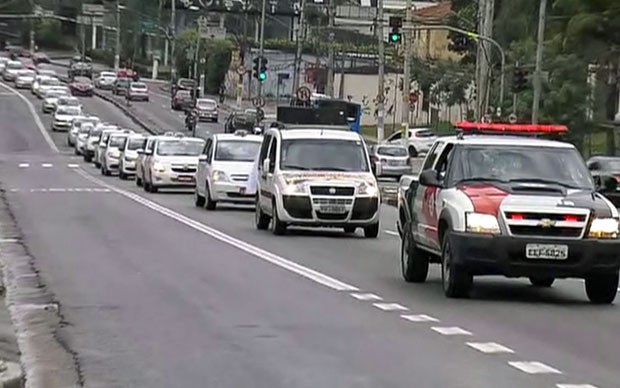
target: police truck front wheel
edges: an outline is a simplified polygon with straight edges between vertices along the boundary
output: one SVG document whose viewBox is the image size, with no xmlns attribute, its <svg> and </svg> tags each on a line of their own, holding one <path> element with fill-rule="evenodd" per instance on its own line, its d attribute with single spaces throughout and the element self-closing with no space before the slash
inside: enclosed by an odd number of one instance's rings
<svg viewBox="0 0 620 388">
<path fill-rule="evenodd" d="M 364 227 L 364 234 L 366 238 L 377 238 L 377 237 L 379 233 L 379 222 Z"/>
<path fill-rule="evenodd" d="M 271 220 L 269 216 L 264 213 L 260 205 L 259 197 L 257 196 L 256 202 L 255 219 L 256 228 L 259 230 L 267 230 L 269 226 Z"/>
<path fill-rule="evenodd" d="M 445 295 L 450 298 L 464 298 L 469 296 L 469 293 L 473 284 L 473 278 L 471 274 L 467 272 L 466 268 L 461 267 L 455 263 L 454 256 L 455 252 L 452 250 L 450 238 L 450 232 L 448 231 L 443 235 L 442 252 L 442 284 Z"/>
<path fill-rule="evenodd" d="M 272 230 L 275 235 L 282 235 L 286 234 L 287 224 L 283 222 L 279 219 L 276 203 L 274 199 L 272 206 L 273 211 L 272 226 Z"/>
<path fill-rule="evenodd" d="M 613 303 L 618 292 L 619 277 L 618 272 L 614 274 L 597 274 L 588 276 L 585 280 L 585 285 L 586 293 L 590 301 L 595 304 L 611 304 Z"/>
<path fill-rule="evenodd" d="M 428 254 L 416 247 L 414 242 L 413 242 L 409 232 L 407 232 L 402 236 L 401 245 L 401 272 L 403 277 L 406 282 L 421 283 L 425 282 L 427 278 L 429 269 L 429 261 Z"/>
</svg>

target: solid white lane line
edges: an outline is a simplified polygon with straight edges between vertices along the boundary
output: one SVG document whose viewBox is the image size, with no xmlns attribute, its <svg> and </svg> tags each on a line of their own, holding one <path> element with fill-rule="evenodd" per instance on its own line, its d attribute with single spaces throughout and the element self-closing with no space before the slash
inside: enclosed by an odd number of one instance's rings
<svg viewBox="0 0 620 388">
<path fill-rule="evenodd" d="M 556 387 L 559 388 L 599 388 L 595 386 L 590 384 L 557 384 Z"/>
<path fill-rule="evenodd" d="M 58 148 L 47 131 L 33 105 L 28 99 L 16 90 L 5 84 L 0 81 L 0 86 L 1 86 L 18 96 L 27 106 L 40 132 L 44 138 L 48 145 L 54 152 L 59 153 L 59 149 Z"/>
<path fill-rule="evenodd" d="M 397 303 L 373 303 L 374 306 L 384 311 L 404 311 L 408 310 L 408 308 Z"/>
<path fill-rule="evenodd" d="M 44 168 L 51 168 L 53 165 L 49 163 L 43 163 L 40 165 Z"/>
<path fill-rule="evenodd" d="M 66 189 L 62 188 L 51 188 L 47 191 L 52 192 L 66 192 Z"/>
<path fill-rule="evenodd" d="M 19 166 L 19 168 L 26 168 L 30 166 L 30 164 L 28 163 L 20 163 Z"/>
<path fill-rule="evenodd" d="M 402 318 L 411 322 L 439 322 L 439 319 L 437 319 L 431 316 L 423 314 L 418 314 L 420 315 L 401 315 L 401 319 Z"/>
<path fill-rule="evenodd" d="M 385 233 L 389 235 L 398 236 L 398 237 L 400 236 L 398 232 L 390 230 L 384 230 Z"/>
<path fill-rule="evenodd" d="M 369 293 L 351 293 L 350 295 L 355 298 L 362 301 L 380 300 L 384 300 L 381 297 L 375 294 Z"/>
<path fill-rule="evenodd" d="M 479 343 L 469 342 L 467 345 L 483 353 L 491 354 L 494 353 L 514 353 L 513 350 L 500 344 L 492 342 L 483 343 Z"/>
<path fill-rule="evenodd" d="M 545 364 L 540 362 L 530 361 L 513 361 L 508 363 L 509 365 L 523 372 L 530 374 L 562 374 L 562 372 Z"/>
<path fill-rule="evenodd" d="M 0 243 L 16 243 L 20 241 L 19 239 L 7 238 L 5 239 L 0 239 Z"/>
<path fill-rule="evenodd" d="M 226 234 L 165 207 L 138 195 L 112 186 L 80 169 L 76 169 L 75 171 L 85 178 L 97 184 L 136 202 L 159 213 L 177 221 L 191 228 L 252 255 L 265 261 L 292 272 L 337 291 L 359 291 L 358 288 L 284 258 Z"/>
<path fill-rule="evenodd" d="M 473 334 L 472 333 L 459 327 L 432 327 L 431 329 L 436 332 L 443 335 L 449 336 L 456 335 L 461 335 L 470 336 Z"/>
</svg>

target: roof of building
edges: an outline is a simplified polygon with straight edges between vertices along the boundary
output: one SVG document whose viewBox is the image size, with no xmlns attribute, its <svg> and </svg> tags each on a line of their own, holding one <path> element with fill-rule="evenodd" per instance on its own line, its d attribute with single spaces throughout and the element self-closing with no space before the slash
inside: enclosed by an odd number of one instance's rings
<svg viewBox="0 0 620 388">
<path fill-rule="evenodd" d="M 429 7 L 418 9 L 414 11 L 414 17 L 418 19 L 429 19 L 438 20 L 446 19 L 452 15 L 452 2 L 449 0 L 444 0 L 437 4 Z"/>
</svg>

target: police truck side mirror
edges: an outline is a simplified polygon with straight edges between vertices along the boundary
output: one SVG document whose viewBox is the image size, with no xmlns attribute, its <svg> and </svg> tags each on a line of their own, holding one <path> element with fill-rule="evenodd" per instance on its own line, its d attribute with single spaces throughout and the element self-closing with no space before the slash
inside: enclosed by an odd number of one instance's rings
<svg viewBox="0 0 620 388">
<path fill-rule="evenodd" d="M 206 154 L 201 154 L 198 159 L 199 163 L 206 163 L 208 158 Z"/>
<path fill-rule="evenodd" d="M 266 158 L 263 162 L 262 168 L 263 172 L 263 173 L 267 173 L 270 169 L 270 164 L 271 162 L 269 158 Z"/>
<path fill-rule="evenodd" d="M 435 170 L 429 169 L 422 172 L 421 173 L 419 177 L 419 183 L 424 186 L 435 187 L 439 187 L 441 186 L 441 182 L 439 180 L 437 176 L 437 172 Z"/>
<path fill-rule="evenodd" d="M 144 149 L 139 149 L 138 151 L 137 149 L 137 154 L 142 155 L 145 153 Z"/>
</svg>

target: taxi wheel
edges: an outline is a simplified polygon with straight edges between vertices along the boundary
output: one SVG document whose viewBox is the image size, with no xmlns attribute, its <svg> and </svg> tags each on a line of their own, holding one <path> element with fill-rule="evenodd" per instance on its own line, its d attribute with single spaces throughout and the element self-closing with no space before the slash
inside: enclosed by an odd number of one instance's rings
<svg viewBox="0 0 620 388">
<path fill-rule="evenodd" d="M 414 146 L 410 146 L 408 150 L 409 152 L 409 156 L 412 157 L 416 157 L 418 156 L 418 152 Z"/>
<path fill-rule="evenodd" d="M 473 277 L 463 268 L 455 264 L 453 258 L 453 253 L 450 240 L 450 232 L 448 231 L 444 234 L 442 248 L 442 284 L 445 295 L 450 298 L 463 298 L 468 297 L 473 284 Z"/>
<path fill-rule="evenodd" d="M 585 280 L 585 286 L 587 295 L 590 301 L 595 304 L 612 304 L 618 292 L 619 277 L 618 272 L 614 274 L 600 274 L 588 276 Z"/>
<path fill-rule="evenodd" d="M 197 188 L 195 188 L 194 196 L 195 202 L 195 206 L 197 207 L 201 207 L 205 206 L 206 199 L 204 196 L 200 195 Z"/>
<path fill-rule="evenodd" d="M 421 283 L 425 282 L 427 278 L 429 269 L 429 261 L 428 254 L 416 247 L 411 237 L 409 231 L 401 237 L 401 272 L 403 277 L 406 282 Z"/>
<path fill-rule="evenodd" d="M 553 277 L 530 277 L 529 279 L 532 285 L 536 287 L 551 287 L 555 280 Z"/>
<path fill-rule="evenodd" d="M 378 221 L 377 223 L 370 225 L 364 227 L 364 234 L 366 238 L 377 238 L 379 233 L 379 230 L 380 226 Z"/>
<path fill-rule="evenodd" d="M 215 210 L 217 202 L 212 200 L 211 198 L 209 186 L 207 183 L 205 186 L 205 206 L 207 210 Z"/>
<path fill-rule="evenodd" d="M 119 179 L 123 180 L 127 180 L 128 177 L 127 174 L 123 173 L 122 169 L 123 168 L 119 169 Z"/>
<path fill-rule="evenodd" d="M 141 178 L 136 175 L 136 177 L 135 182 L 137 187 L 142 187 L 143 183 Z"/>
<path fill-rule="evenodd" d="M 273 210 L 272 228 L 273 234 L 278 235 L 283 235 L 286 233 L 287 227 L 286 223 L 282 222 L 279 218 L 277 211 L 277 207 L 275 201 L 274 201 L 272 206 Z"/>
</svg>

